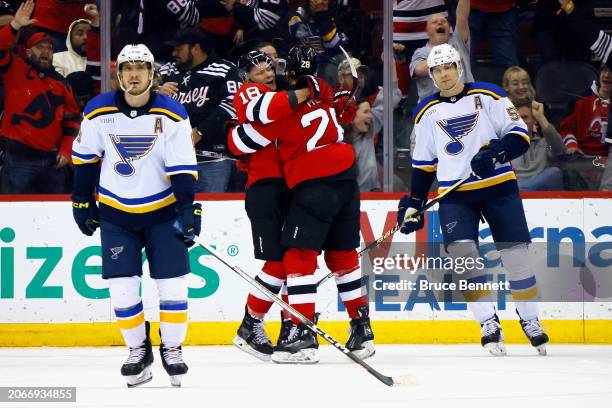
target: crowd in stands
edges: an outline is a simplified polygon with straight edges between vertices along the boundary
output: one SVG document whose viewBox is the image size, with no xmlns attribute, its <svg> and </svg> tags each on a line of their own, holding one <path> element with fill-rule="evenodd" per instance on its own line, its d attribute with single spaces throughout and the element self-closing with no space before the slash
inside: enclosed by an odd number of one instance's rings
<svg viewBox="0 0 612 408">
<path fill-rule="evenodd" d="M 462 81 L 490 81 L 503 88 L 528 127 L 532 142 L 528 153 L 512 161 L 521 191 L 612 190 L 612 128 L 608 126 L 612 91 L 612 5 L 594 0 L 393 0 L 393 55 L 385 58 L 382 48 L 382 1 L 365 0 L 113 0 L 111 15 L 111 56 L 128 43 L 144 43 L 153 51 L 158 69 L 155 91 L 177 98 L 188 110 L 193 130 L 192 136 L 199 159 L 199 192 L 242 192 L 247 178 L 227 151 L 224 123 L 235 115 L 231 101 L 241 81 L 235 65 L 240 55 L 257 48 L 273 60 L 279 89 L 289 86 L 284 76 L 287 52 L 294 45 L 308 46 L 317 53 L 318 75 L 334 86 L 335 97 L 347 102 L 338 119 L 345 130 L 345 140 L 354 146 L 361 192 L 382 191 L 383 157 L 383 85 L 390 88 L 394 115 L 393 144 L 407 160 L 396 160 L 394 190 L 409 191 L 410 170 L 409 151 L 414 138 L 412 114 L 417 102 L 437 91 L 428 72 L 426 60 L 431 47 L 448 42 L 462 55 Z M 0 194 L 32 194 L 69 193 L 71 185 L 70 145 L 78 133 L 80 117 L 88 100 L 100 91 L 101 70 L 100 63 L 100 3 L 93 0 L 37 0 L 31 21 L 13 18 L 23 0 L 0 1 L 0 108 L 3 112 L 0 134 Z M 383 61 L 394 63 L 391 84 L 382 84 Z M 112 86 L 118 90 L 113 64 L 110 68 Z M 357 80 L 351 75 L 351 65 L 358 71 Z M 351 55 L 350 65 L 340 47 Z"/>
</svg>

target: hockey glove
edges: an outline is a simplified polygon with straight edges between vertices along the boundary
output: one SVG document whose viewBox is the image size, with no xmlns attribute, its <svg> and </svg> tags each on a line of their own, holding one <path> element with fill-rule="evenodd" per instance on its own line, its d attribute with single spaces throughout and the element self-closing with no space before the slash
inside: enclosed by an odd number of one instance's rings
<svg viewBox="0 0 612 408">
<path fill-rule="evenodd" d="M 304 75 L 297 79 L 295 86 L 295 89 L 309 88 L 310 92 L 310 99 L 314 99 L 319 97 L 320 93 L 320 86 L 318 81 L 316 77 L 311 75 Z"/>
<path fill-rule="evenodd" d="M 201 231 L 201 220 L 202 208 L 201 204 L 197 203 L 195 204 L 188 204 L 183 206 L 178 209 L 178 215 L 177 220 L 173 225 L 177 234 L 184 242 L 187 247 L 194 245 L 195 236 L 199 235 Z"/>
<path fill-rule="evenodd" d="M 73 216 L 78 227 L 82 233 L 91 237 L 99 225 L 99 219 L 98 208 L 94 197 L 85 198 L 73 196 L 72 198 Z"/>
<path fill-rule="evenodd" d="M 416 217 L 412 217 L 424 206 L 424 200 L 413 198 L 407 195 L 406 195 L 399 201 L 398 207 L 397 222 L 401 227 L 400 232 L 404 234 L 409 234 L 424 227 L 424 219 L 422 215 Z"/>
<path fill-rule="evenodd" d="M 471 160 L 471 167 L 474 174 L 480 178 L 486 178 L 492 176 L 494 173 L 496 163 L 502 163 L 506 162 L 506 154 L 505 149 L 502 143 L 499 139 L 492 139 L 487 145 L 483 146 Z"/>
</svg>

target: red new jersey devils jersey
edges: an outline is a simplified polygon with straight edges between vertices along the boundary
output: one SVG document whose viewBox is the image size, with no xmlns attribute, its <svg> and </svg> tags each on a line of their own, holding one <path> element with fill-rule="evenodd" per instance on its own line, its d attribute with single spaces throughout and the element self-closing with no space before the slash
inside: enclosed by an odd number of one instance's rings
<svg viewBox="0 0 612 408">
<path fill-rule="evenodd" d="M 290 188 L 304 181 L 338 174 L 350 168 L 355 160 L 352 146 L 343 142 L 343 131 L 337 120 L 331 87 L 324 80 L 318 79 L 321 93 L 317 99 L 302 103 L 292 108 L 287 92 L 271 92 L 264 85 L 250 84 L 243 86 L 235 96 L 233 103 L 246 105 L 242 118 L 240 111 L 238 114 L 241 125 L 233 128 L 228 136 L 230 150 L 236 154 L 251 154 L 266 147 L 276 141 L 279 149 L 286 181 Z"/>
<path fill-rule="evenodd" d="M 280 153 L 274 144 L 270 144 L 264 148 L 250 155 L 247 167 L 247 173 L 248 177 L 246 187 L 250 186 L 257 181 L 268 178 L 284 178 Z M 263 85 L 251 83 L 242 86 L 239 90 L 234 98 L 233 103 L 235 109 L 238 117 L 239 124 L 248 123 L 247 114 L 247 109 L 249 100 L 238 96 L 241 93 L 247 94 L 254 92 L 263 93 L 270 90 Z M 255 88 L 255 91 L 250 91 L 249 88 Z"/>
</svg>

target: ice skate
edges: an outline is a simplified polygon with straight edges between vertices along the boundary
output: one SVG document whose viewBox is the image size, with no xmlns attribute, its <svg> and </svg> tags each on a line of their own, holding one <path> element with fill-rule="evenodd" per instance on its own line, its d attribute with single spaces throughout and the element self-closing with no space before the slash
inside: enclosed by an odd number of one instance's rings
<svg viewBox="0 0 612 408">
<path fill-rule="evenodd" d="M 481 341 L 482 346 L 486 348 L 493 356 L 506 356 L 506 349 L 504 343 L 503 345 L 504 337 L 503 332 L 497 315 L 495 315 L 481 324 L 481 332 L 482 336 Z"/>
<path fill-rule="evenodd" d="M 520 323 L 523 330 L 525 334 L 529 340 L 531 344 L 537 351 L 539 355 L 545 356 L 547 353 L 546 348 L 549 338 L 543 330 L 542 325 L 537 318 L 536 319 L 526 320 L 520 319 Z"/>
<path fill-rule="evenodd" d="M 173 387 L 180 387 L 182 376 L 187 373 L 188 367 L 185 363 L 182 356 L 182 346 L 170 347 L 166 346 L 162 343 L 160 346 L 160 353 L 162 361 L 162 365 L 170 377 L 170 382 Z"/>
<path fill-rule="evenodd" d="M 374 335 L 370 323 L 368 306 L 363 306 L 358 308 L 359 317 L 352 319 L 350 323 L 350 332 L 351 334 L 345 346 L 355 355 L 363 359 L 367 359 L 375 354 L 374 339 Z"/>
<path fill-rule="evenodd" d="M 283 319 L 283 314 L 281 311 L 281 326 L 278 338 L 276 344 L 281 345 L 286 344 L 292 332 L 297 329 L 297 325 L 290 319 Z"/>
<path fill-rule="evenodd" d="M 318 350 L 318 340 L 316 335 L 312 332 L 303 324 L 291 326 L 289 334 L 285 341 L 280 341 L 274 348 L 274 352 L 272 355 L 272 361 L 281 364 L 314 364 L 319 361 Z"/>
<path fill-rule="evenodd" d="M 236 336 L 233 340 L 233 344 L 245 352 L 263 361 L 269 361 L 273 352 L 273 346 L 266 333 L 264 328 L 264 324 L 263 320 L 258 319 L 250 315 L 246 309 L 245 315 Z"/>
<path fill-rule="evenodd" d="M 151 342 L 149 336 L 149 331 L 150 329 L 149 322 L 145 322 L 146 338 L 142 345 L 134 348 L 130 347 L 130 353 L 126 361 L 121 368 L 121 373 L 126 379 L 128 388 L 136 387 L 151 381 L 152 377 L 151 366 L 154 360 Z"/>
</svg>

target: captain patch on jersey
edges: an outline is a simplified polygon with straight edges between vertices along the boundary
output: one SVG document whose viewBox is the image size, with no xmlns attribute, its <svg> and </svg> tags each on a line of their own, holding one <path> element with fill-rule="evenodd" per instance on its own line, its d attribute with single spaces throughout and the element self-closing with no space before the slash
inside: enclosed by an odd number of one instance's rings
<svg viewBox="0 0 612 408">
<path fill-rule="evenodd" d="M 73 163 L 77 165 L 102 161 L 98 193 L 102 212 L 104 206 L 128 213 L 148 213 L 170 206 L 175 200 L 169 176 L 180 173 L 188 173 L 197 178 L 197 170 L 195 153 L 191 139 L 191 125 L 185 109 L 171 98 L 155 93 L 147 105 L 136 109 L 127 105 L 122 93 L 111 92 L 100 95 L 89 102 L 85 110 L 80 135 L 74 142 L 72 155 Z"/>
</svg>

